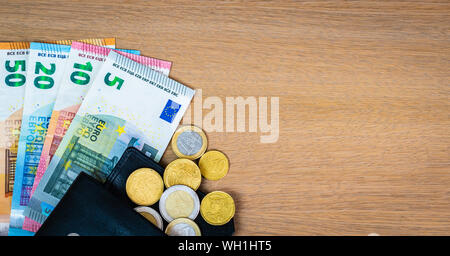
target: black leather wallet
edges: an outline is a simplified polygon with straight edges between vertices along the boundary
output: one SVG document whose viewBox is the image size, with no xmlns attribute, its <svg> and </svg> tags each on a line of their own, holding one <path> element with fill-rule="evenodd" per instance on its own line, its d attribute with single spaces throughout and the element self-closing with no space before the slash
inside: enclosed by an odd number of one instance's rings
<svg viewBox="0 0 450 256">
<path fill-rule="evenodd" d="M 164 236 L 165 234 L 151 223 L 136 212 L 124 201 L 114 196 L 111 192 L 106 189 L 104 185 L 88 175 L 82 172 L 78 176 L 60 201 L 35 235 L 38 236 L 64 236 L 69 235 L 92 236 Z"/>
<path fill-rule="evenodd" d="M 164 236 L 165 234 L 133 209 L 136 205 L 129 199 L 126 193 L 126 181 L 129 175 L 137 169 L 146 167 L 156 170 L 162 177 L 165 169 L 159 165 L 136 148 L 130 147 L 124 153 L 121 158 L 103 184 L 83 172 L 77 177 L 69 189 L 36 234 L 36 236 L 55 236 L 73 234 L 77 234 L 82 236 L 89 235 L 103 235 L 110 236 L 123 235 L 130 236 L 134 235 L 147 236 Z M 234 234 L 234 219 L 230 220 L 227 224 L 220 226 L 214 226 L 207 223 L 199 213 L 195 221 L 199 227 L 203 236 L 228 236 Z M 202 192 L 196 191 L 200 200 L 206 195 Z M 158 211 L 158 202 L 151 207 Z M 168 223 L 163 220 L 163 224 L 164 230 Z"/>
</svg>

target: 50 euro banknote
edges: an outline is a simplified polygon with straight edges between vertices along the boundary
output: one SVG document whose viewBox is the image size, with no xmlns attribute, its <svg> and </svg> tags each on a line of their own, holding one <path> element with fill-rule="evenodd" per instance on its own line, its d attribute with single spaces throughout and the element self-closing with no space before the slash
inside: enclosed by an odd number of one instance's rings
<svg viewBox="0 0 450 256">
<path fill-rule="evenodd" d="M 71 48 L 64 73 L 54 106 L 43 147 L 31 194 L 33 194 L 46 170 L 48 165 L 77 112 L 89 89 L 93 83 L 97 73 L 105 61 L 109 53 L 112 49 L 79 42 L 73 42 Z M 129 51 L 117 50 L 117 52 L 135 61 L 162 73 L 167 76 L 170 72 L 171 62 L 133 54 Z M 22 228 L 29 231 L 35 232 L 39 229 L 40 223 L 34 221 L 26 217 Z"/>
<path fill-rule="evenodd" d="M 193 90 L 171 79 L 164 75 L 115 52 L 111 50 L 106 61 L 102 66 L 83 102 L 48 166 L 25 212 L 26 216 L 40 223 L 44 221 L 58 203 L 79 173 L 84 172 L 101 181 L 105 180 L 127 147 L 135 147 L 156 161 L 159 161 L 194 94 Z"/>
<path fill-rule="evenodd" d="M 61 79 L 72 41 L 68 40 L 53 42 L 57 43 L 66 43 L 70 45 L 30 42 L 29 56 L 26 66 L 26 77 L 23 106 L 22 120 L 17 151 L 13 192 L 10 217 L 9 235 L 32 235 L 32 233 L 22 229 L 24 218 L 23 212 L 29 200 L 32 187 L 49 121 L 59 86 L 59 80 Z M 115 40 L 88 40 L 84 41 L 107 44 L 111 47 L 115 47 Z"/>
<path fill-rule="evenodd" d="M 0 222 L 3 226 L 9 224 L 9 219 L 11 204 L 11 197 L 13 189 L 15 168 L 22 115 L 23 100 L 26 77 L 26 63 L 28 59 L 29 49 L 29 42 L 0 42 L 0 136 Z M 0 231 L 0 235 L 7 235 L 5 234 Z"/>
</svg>

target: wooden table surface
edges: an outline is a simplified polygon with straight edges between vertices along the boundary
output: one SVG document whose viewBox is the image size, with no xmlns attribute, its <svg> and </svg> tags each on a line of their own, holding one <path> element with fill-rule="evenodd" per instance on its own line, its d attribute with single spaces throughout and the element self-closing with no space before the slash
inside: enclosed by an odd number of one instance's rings
<svg viewBox="0 0 450 256">
<path fill-rule="evenodd" d="M 209 148 L 224 151 L 232 162 L 229 174 L 220 181 L 202 183 L 202 190 L 225 190 L 232 194 L 237 204 L 236 235 L 367 235 L 372 232 L 381 235 L 450 235 L 450 229 L 450 83 L 450 3 L 446 1 L 295 1 L 217 1 L 103 1 L 68 1 L 64 4 L 51 1 L 1 1 L 0 37 L 1 41 L 68 39 L 99 37 L 117 37 L 117 47 L 142 50 L 142 54 L 174 61 L 171 77 L 195 89 L 202 89 L 203 99 L 217 95 L 224 103 L 227 97 L 266 97 L 279 99 L 279 137 L 276 143 L 260 143 L 261 132 L 236 132 L 208 132 Z M 162 162 L 167 163 L 175 157 L 169 148 Z M 204 108 L 204 116 L 210 111 Z"/>
</svg>

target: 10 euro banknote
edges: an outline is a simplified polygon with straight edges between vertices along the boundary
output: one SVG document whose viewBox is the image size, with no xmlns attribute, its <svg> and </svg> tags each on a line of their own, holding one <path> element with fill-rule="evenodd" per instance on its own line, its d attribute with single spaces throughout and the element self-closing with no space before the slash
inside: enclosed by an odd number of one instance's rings
<svg viewBox="0 0 450 256">
<path fill-rule="evenodd" d="M 155 160 L 159 161 L 194 94 L 193 90 L 171 79 L 166 76 L 111 50 L 106 61 L 102 66 L 85 98 L 53 157 L 26 209 L 25 215 L 37 222 L 42 223 L 52 211 L 79 173 L 84 172 L 101 181 L 105 180 L 127 147 L 135 147 Z"/>
</svg>

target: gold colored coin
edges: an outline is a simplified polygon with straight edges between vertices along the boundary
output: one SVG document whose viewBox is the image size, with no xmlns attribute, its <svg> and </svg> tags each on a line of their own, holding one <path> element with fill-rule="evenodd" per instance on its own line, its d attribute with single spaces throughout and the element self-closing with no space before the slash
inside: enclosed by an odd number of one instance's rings
<svg viewBox="0 0 450 256">
<path fill-rule="evenodd" d="M 213 150 L 207 152 L 200 158 L 199 162 L 199 166 L 201 173 L 206 179 L 211 180 L 218 180 L 224 177 L 228 173 L 229 167 L 229 163 L 227 158 L 222 152 Z"/>
<path fill-rule="evenodd" d="M 187 217 L 191 214 L 194 209 L 194 201 L 191 196 L 188 192 L 182 190 L 178 190 L 173 192 L 169 195 L 168 196 L 165 203 L 166 210 L 170 217 L 174 219 L 176 219 L 182 217 Z"/>
<path fill-rule="evenodd" d="M 168 188 L 174 185 L 185 185 L 193 189 L 193 190 L 197 190 L 200 185 L 201 181 L 201 173 L 199 168 L 192 160 L 186 159 L 176 159 L 169 164 L 165 169 L 164 176 L 163 174 L 164 182 L 165 186 Z"/>
<path fill-rule="evenodd" d="M 198 158 L 203 155 L 206 150 L 207 146 L 207 138 L 203 130 L 195 126 L 191 125 L 182 126 L 175 132 L 171 142 L 172 149 L 176 155 L 180 158 L 184 158 L 194 160 Z"/>
<path fill-rule="evenodd" d="M 143 205 L 148 206 L 153 204 L 157 202 L 160 198 L 163 192 L 164 185 L 161 176 L 157 172 L 152 169 L 148 168 L 140 168 L 131 173 L 126 182 L 126 192 L 131 201 L 139 205 Z"/>
<path fill-rule="evenodd" d="M 193 221 L 187 218 L 178 218 L 169 223 L 165 231 L 166 234 L 170 236 L 201 236 L 201 232 L 197 224 Z"/>
<path fill-rule="evenodd" d="M 233 198 L 227 193 L 220 191 L 216 191 L 209 193 L 205 196 L 201 202 L 200 211 L 201 215 L 207 223 L 218 226 L 223 225 L 227 223 L 234 217 L 235 211 L 235 204 Z"/>
</svg>

